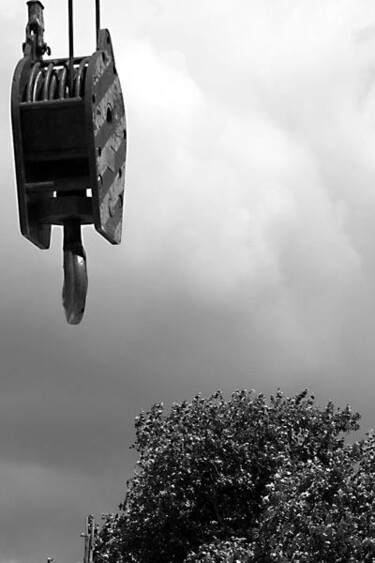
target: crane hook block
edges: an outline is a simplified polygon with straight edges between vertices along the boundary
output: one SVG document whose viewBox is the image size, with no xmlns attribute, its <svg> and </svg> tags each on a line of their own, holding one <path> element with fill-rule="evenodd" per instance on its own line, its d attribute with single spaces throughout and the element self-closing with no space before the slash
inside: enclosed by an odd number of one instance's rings
<svg viewBox="0 0 375 563">
<path fill-rule="evenodd" d="M 98 29 L 96 50 L 90 56 L 76 57 L 71 52 L 69 57 L 62 59 L 42 59 L 45 53 L 50 54 L 50 50 L 44 41 L 44 29 L 43 6 L 40 1 L 28 1 L 29 21 L 26 28 L 26 40 L 23 46 L 24 55 L 15 68 L 11 96 L 11 111 L 20 226 L 21 234 L 41 249 L 49 249 L 52 225 L 64 226 L 64 232 L 69 232 L 69 226 L 73 223 L 77 226 L 94 224 L 96 230 L 112 244 L 121 243 L 127 134 L 124 103 L 109 30 Z M 82 287 L 87 287 L 86 269 L 78 266 L 74 275 L 74 283 L 68 280 L 67 284 L 79 288 L 77 298 L 69 292 L 70 309 L 66 313 L 67 319 L 76 319 L 70 324 L 76 324 L 82 315 Z M 77 257 L 71 259 L 72 263 L 81 263 Z M 76 277 L 82 276 L 81 283 L 77 283 Z M 67 290 L 65 286 L 65 302 Z"/>
</svg>

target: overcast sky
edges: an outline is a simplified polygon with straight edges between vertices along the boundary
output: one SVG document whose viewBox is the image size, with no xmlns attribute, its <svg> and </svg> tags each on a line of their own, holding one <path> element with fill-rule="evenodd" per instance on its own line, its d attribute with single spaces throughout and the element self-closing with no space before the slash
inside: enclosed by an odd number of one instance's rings
<svg viewBox="0 0 375 563">
<path fill-rule="evenodd" d="M 128 448 L 134 438 L 134 416 L 161 400 L 166 404 L 222 389 L 227 393 L 243 387 L 270 394 L 280 387 L 289 395 L 309 387 L 323 406 L 330 398 L 340 407 L 348 403 L 363 414 L 363 432 L 375 426 L 374 402 L 375 372 L 375 2 L 367 0 L 102 0 L 102 26 L 110 28 L 125 99 L 128 123 L 128 152 L 123 244 L 113 248 L 89 226 L 83 230 L 90 274 L 86 314 L 80 326 L 67 326 L 61 304 L 62 274 L 61 231 L 54 229 L 51 251 L 40 251 L 19 234 L 9 110 L 11 76 L 21 53 L 27 14 L 25 1 L 1 2 L 1 130 L 3 142 L 0 157 L 2 188 L 0 235 L 1 280 L 0 291 L 0 563 L 40 563 L 52 554 L 58 563 L 75 563 L 83 557 L 82 531 L 86 514 L 117 510 L 136 459 Z M 67 56 L 67 1 L 45 0 L 46 39 L 55 56 Z M 76 0 L 76 54 L 87 55 L 94 49 L 94 0 Z"/>
</svg>

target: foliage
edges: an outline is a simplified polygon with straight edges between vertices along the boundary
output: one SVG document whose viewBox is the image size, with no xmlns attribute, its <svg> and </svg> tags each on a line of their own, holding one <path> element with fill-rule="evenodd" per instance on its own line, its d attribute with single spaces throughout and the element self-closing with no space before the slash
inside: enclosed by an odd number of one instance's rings
<svg viewBox="0 0 375 563">
<path fill-rule="evenodd" d="M 197 551 L 191 551 L 183 563 L 214 563 L 218 562 L 233 563 L 250 563 L 253 561 L 254 553 L 246 539 L 234 537 L 225 541 L 215 541 L 210 544 L 201 545 Z"/>
<path fill-rule="evenodd" d="M 238 390 L 226 401 L 221 391 L 208 398 L 197 396 L 190 402 L 174 403 L 169 414 L 165 412 L 162 404 L 155 404 L 148 413 L 142 412 L 136 420 L 136 440 L 134 446 L 140 455 L 134 477 L 128 481 L 126 495 L 118 515 L 108 515 L 100 532 L 96 552 L 96 563 L 266 563 L 277 562 L 366 563 L 375 560 L 375 438 L 370 434 L 366 440 L 350 445 L 345 443 L 345 435 L 359 428 L 359 414 L 352 412 L 349 406 L 341 410 L 329 402 L 325 408 L 318 408 L 313 397 L 305 391 L 291 398 L 284 397 L 281 390 L 267 402 L 264 395 L 245 390 Z"/>
</svg>

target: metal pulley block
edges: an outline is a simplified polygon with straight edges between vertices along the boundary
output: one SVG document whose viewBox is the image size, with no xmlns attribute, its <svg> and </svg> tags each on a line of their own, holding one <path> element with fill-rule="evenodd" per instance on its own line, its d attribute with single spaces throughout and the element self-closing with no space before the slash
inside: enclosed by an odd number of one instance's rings
<svg viewBox="0 0 375 563">
<path fill-rule="evenodd" d="M 126 150 L 126 125 L 124 103 L 109 31 L 100 27 L 99 0 L 96 0 L 96 19 L 97 45 L 94 54 L 86 57 L 75 57 L 73 53 L 73 29 L 72 0 L 69 0 L 69 57 L 65 59 L 42 59 L 50 50 L 44 41 L 43 5 L 38 1 L 28 1 L 29 18 L 26 30 L 26 41 L 23 45 L 24 56 L 19 62 L 14 73 L 11 98 L 11 109 L 20 224 L 22 234 L 42 250 L 50 247 L 51 225 L 64 226 L 64 277 L 63 302 L 69 324 L 79 324 L 84 311 L 87 288 L 86 256 L 81 239 L 80 226 L 94 223 L 95 229 L 113 245 L 121 242 Z"/>
</svg>

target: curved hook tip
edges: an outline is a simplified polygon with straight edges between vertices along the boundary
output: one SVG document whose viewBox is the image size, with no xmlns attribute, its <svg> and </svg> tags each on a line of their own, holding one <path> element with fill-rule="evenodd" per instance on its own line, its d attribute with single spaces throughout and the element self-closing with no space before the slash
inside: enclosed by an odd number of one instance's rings
<svg viewBox="0 0 375 563">
<path fill-rule="evenodd" d="M 64 282 L 62 296 L 63 305 L 67 322 L 72 325 L 78 325 L 82 320 L 85 308 L 86 299 L 88 284 L 88 279 L 86 261 L 86 255 L 81 241 L 80 226 L 72 222 L 64 225 L 64 246 L 63 251 L 64 257 L 63 261 L 64 275 Z"/>
<path fill-rule="evenodd" d="M 70 250 L 64 250 L 64 282 L 62 298 L 63 298 L 63 305 L 67 322 L 72 325 L 76 325 L 80 323 L 83 317 L 85 307 L 88 283 L 86 263 L 85 257 Z"/>
</svg>

